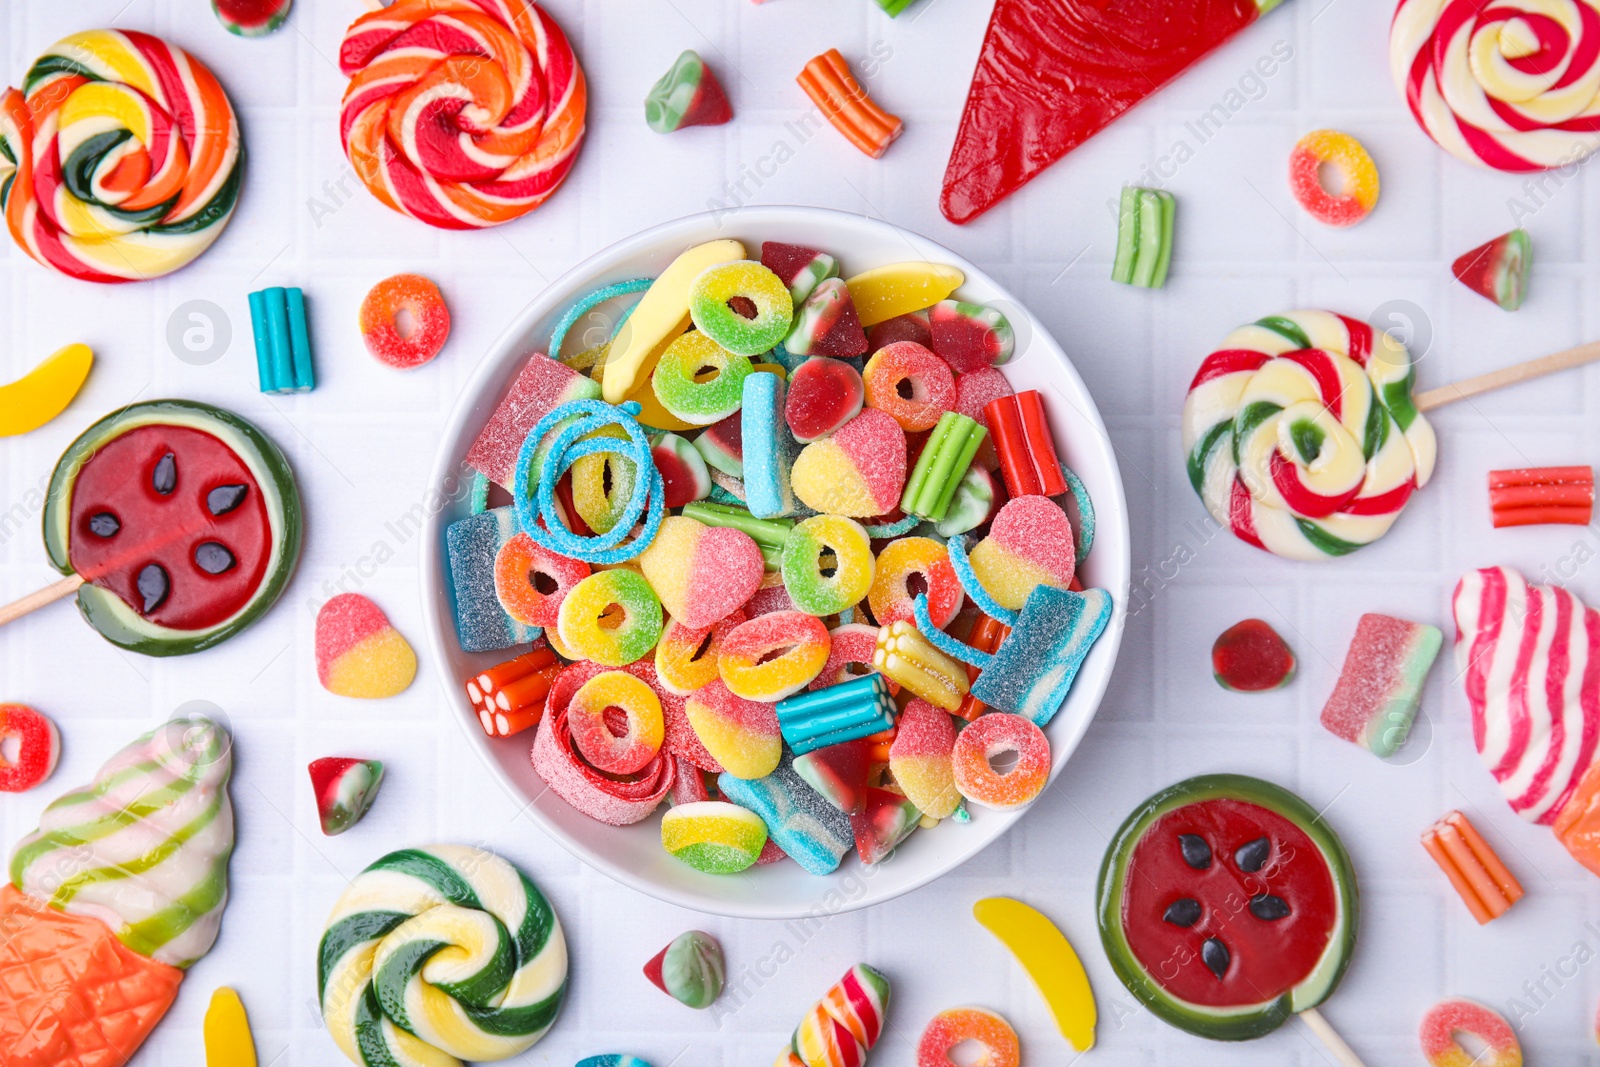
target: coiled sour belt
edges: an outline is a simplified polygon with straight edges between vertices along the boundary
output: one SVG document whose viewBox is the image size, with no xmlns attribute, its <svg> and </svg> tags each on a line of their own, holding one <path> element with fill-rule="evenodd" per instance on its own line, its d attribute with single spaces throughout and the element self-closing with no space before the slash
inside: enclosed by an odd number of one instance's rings
<svg viewBox="0 0 1600 1067">
<path fill-rule="evenodd" d="M 1388 333 L 1328 311 L 1294 311 L 1238 328 L 1202 364 L 1191 385 L 1183 411 L 1183 440 L 1190 480 L 1213 516 L 1246 542 L 1290 559 L 1317 560 L 1345 555 L 1377 539 L 1389 529 L 1413 493 L 1430 479 L 1438 450 L 1433 430 L 1411 399 L 1415 372 L 1405 347 Z"/>
<path fill-rule="evenodd" d="M 1594 0 L 1400 0 L 1392 23 L 1390 44 L 1391 74 L 1419 124 L 1439 145 L 1465 161 L 1504 171 L 1532 171 L 1573 164 L 1600 147 L 1600 4 Z"/>
<path fill-rule="evenodd" d="M 134 31 L 92 30 L 71 35 L 53 45 L 31 66 L 20 89 L 7 89 L 0 103 L 0 198 L 12 238 L 29 256 L 63 274 L 95 282 L 126 282 L 163 276 L 191 262 L 219 236 L 233 213 L 242 180 L 243 150 L 237 118 L 227 95 L 211 71 L 188 53 L 155 37 Z"/>
<path fill-rule="evenodd" d="M 393 852 L 379 859 L 354 879 L 333 908 L 319 950 L 319 993 L 324 1019 L 336 1043 L 352 1062 L 369 1067 L 458 1067 L 457 1060 L 496 1061 L 520 1055 L 544 1036 L 556 1018 L 565 995 L 568 962 L 563 930 L 549 903 L 524 873 L 490 851 L 459 846 L 438 845 Z"/>
<path fill-rule="evenodd" d="M 360 17 L 348 28 L 340 49 L 340 69 L 350 77 L 342 105 L 341 134 L 344 150 L 358 176 L 377 198 L 390 208 L 441 228 L 464 229 L 487 227 L 513 220 L 538 207 L 555 191 L 572 167 L 584 134 L 587 95 L 584 75 L 562 30 L 531 0 L 400 0 Z"/>
</svg>

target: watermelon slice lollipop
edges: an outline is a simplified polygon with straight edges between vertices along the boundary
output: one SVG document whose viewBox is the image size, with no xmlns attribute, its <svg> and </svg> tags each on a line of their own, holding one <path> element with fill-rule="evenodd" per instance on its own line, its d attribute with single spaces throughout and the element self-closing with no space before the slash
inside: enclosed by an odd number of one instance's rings
<svg viewBox="0 0 1600 1067">
<path fill-rule="evenodd" d="M 90 427 L 64 452 L 52 475 L 43 522 L 46 551 L 52 565 L 68 578 L 51 588 L 61 595 L 76 589 L 80 613 L 106 639 L 123 648 L 155 656 L 187 654 L 212 647 L 255 622 L 283 593 L 298 560 L 303 535 L 299 495 L 287 458 L 257 427 L 230 412 L 195 401 L 163 400 L 137 404 L 115 411 Z"/>
<path fill-rule="evenodd" d="M 1135 809 L 1113 838 L 1100 871 L 1098 903 L 1102 941 L 1114 970 L 1127 988 L 1164 1021 L 1197 1035 L 1218 1040 L 1247 1040 L 1275 1031 L 1291 1014 L 1311 1012 L 1334 991 L 1347 968 L 1356 937 L 1358 905 L 1354 871 L 1340 840 L 1307 803 L 1276 785 L 1247 776 L 1220 774 L 1192 778 L 1160 791 Z M 1309 1021 L 1321 1037 L 1321 1016 Z"/>
</svg>

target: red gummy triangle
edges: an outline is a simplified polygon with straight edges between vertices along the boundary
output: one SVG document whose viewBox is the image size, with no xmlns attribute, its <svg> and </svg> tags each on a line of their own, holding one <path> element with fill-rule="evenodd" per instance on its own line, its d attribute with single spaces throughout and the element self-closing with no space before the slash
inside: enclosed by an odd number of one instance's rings
<svg viewBox="0 0 1600 1067">
<path fill-rule="evenodd" d="M 1524 275 L 1529 254 L 1529 242 L 1526 232 L 1519 229 L 1501 235 L 1459 256 L 1452 264 L 1452 272 L 1457 279 L 1478 294 L 1494 302 L 1506 310 L 1516 310 L 1524 299 Z"/>
<path fill-rule="evenodd" d="M 950 221 L 960 224 L 979 216 L 1258 18 L 1279 0 L 1181 0 L 996 0 L 944 180 L 940 209 Z"/>
<path fill-rule="evenodd" d="M 795 278 L 822 254 L 817 251 L 803 246 L 774 242 L 764 242 L 761 251 L 761 263 L 779 277 L 787 287 L 791 285 Z"/>
<path fill-rule="evenodd" d="M 867 798 L 871 765 L 871 746 L 862 739 L 829 746 L 795 757 L 796 772 L 831 804 L 848 815 L 863 811 Z"/>
<path fill-rule="evenodd" d="M 644 965 L 643 971 L 648 980 L 663 992 L 671 995 L 665 984 L 663 976 L 663 968 L 665 955 L 672 946 L 672 941 Z"/>
<path fill-rule="evenodd" d="M 813 342 L 810 354 L 845 358 L 863 355 L 868 351 L 866 336 L 852 298 L 846 289 L 846 294 L 825 333 Z"/>
<path fill-rule="evenodd" d="M 730 121 L 733 116 L 732 108 L 723 87 L 709 65 L 702 63 L 700 79 L 690 103 L 686 109 L 678 128 L 721 125 Z"/>
</svg>

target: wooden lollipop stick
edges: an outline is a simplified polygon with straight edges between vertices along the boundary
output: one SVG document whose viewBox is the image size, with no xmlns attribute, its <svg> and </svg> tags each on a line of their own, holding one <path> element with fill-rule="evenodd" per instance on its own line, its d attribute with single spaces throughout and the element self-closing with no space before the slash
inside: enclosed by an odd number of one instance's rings
<svg viewBox="0 0 1600 1067">
<path fill-rule="evenodd" d="M 1344 1067 L 1367 1067 L 1364 1063 L 1321 1014 L 1316 1008 L 1309 1008 L 1299 1013 L 1299 1017 L 1322 1042 L 1337 1061 Z"/>
<path fill-rule="evenodd" d="M 1600 342 L 1592 342 L 1471 378 L 1452 384 L 1425 391 L 1415 396 L 1415 404 L 1421 411 L 1428 411 L 1453 402 L 1600 360 Z"/>
<path fill-rule="evenodd" d="M 85 581 L 83 576 L 74 574 L 36 591 L 0 608 L 0 627 L 51 603 L 74 594 Z"/>
</svg>

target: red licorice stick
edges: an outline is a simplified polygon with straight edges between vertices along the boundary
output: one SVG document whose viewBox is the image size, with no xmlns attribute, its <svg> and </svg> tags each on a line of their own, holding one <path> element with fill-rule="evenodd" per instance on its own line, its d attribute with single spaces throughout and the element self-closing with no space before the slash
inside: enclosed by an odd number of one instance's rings
<svg viewBox="0 0 1600 1067">
<path fill-rule="evenodd" d="M 969 643 L 981 651 L 993 654 L 1010 632 L 1010 628 L 986 614 L 980 614 L 969 636 Z M 955 714 L 968 721 L 975 719 L 986 710 L 986 705 L 968 692 Z M 967 664 L 968 683 L 974 682 L 981 673 L 980 669 Z"/>
<path fill-rule="evenodd" d="M 1492 512 L 1492 521 L 1495 528 L 1550 524 L 1589 525 L 1592 519 L 1592 504 L 1579 506 L 1560 505 L 1532 506 L 1504 509 L 1497 509 Z"/>
<path fill-rule="evenodd" d="M 1575 483 L 1593 485 L 1593 468 L 1589 466 L 1565 466 L 1559 467 L 1513 469 L 1490 471 L 1489 484 L 1491 489 L 1514 486 Z"/>
<path fill-rule="evenodd" d="M 985 406 L 985 419 L 995 446 L 1008 492 L 1011 497 L 1030 495 L 1055 496 L 1067 491 L 1040 396 L 1035 389 L 1013 395 L 998 398 Z"/>
<path fill-rule="evenodd" d="M 1546 505 L 1591 506 L 1595 497 L 1593 484 L 1552 484 L 1546 483 L 1497 487 L 1490 490 L 1491 507 L 1497 510 Z"/>
</svg>

